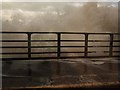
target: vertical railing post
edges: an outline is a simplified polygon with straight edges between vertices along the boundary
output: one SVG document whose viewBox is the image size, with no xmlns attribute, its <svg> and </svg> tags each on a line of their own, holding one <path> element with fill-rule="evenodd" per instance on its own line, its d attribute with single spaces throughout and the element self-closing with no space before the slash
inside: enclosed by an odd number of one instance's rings
<svg viewBox="0 0 120 90">
<path fill-rule="evenodd" d="M 27 33 L 28 37 L 28 60 L 29 58 L 28 65 L 28 76 L 31 76 L 32 74 L 31 66 L 30 62 L 31 56 L 31 32 L 29 32 Z M 31 79 L 32 78 L 28 79 L 31 80 Z"/>
<path fill-rule="evenodd" d="M 85 33 L 85 43 L 84 56 L 87 57 L 88 55 L 88 33 Z"/>
<path fill-rule="evenodd" d="M 113 34 L 110 34 L 110 38 L 109 49 L 109 56 L 113 56 Z"/>
<path fill-rule="evenodd" d="M 110 36 L 109 49 L 109 56 L 112 57 L 113 55 L 113 34 L 109 34 Z M 109 66 L 110 74 L 113 68 L 112 62 L 109 63 Z"/>
<path fill-rule="evenodd" d="M 61 55 L 60 56 L 61 52 L 61 47 L 60 49 L 61 43 L 60 44 L 61 40 L 61 33 L 57 33 L 57 58 L 60 59 Z M 61 67 L 60 62 L 57 62 L 57 75 L 60 75 Z"/>
<path fill-rule="evenodd" d="M 28 37 L 28 59 L 31 59 L 31 33 L 29 32 L 27 33 Z"/>
<path fill-rule="evenodd" d="M 61 42 L 60 44 L 61 38 L 61 33 L 57 33 L 57 58 L 60 59 L 61 54 L 60 56 L 61 52 L 60 46 Z"/>
</svg>

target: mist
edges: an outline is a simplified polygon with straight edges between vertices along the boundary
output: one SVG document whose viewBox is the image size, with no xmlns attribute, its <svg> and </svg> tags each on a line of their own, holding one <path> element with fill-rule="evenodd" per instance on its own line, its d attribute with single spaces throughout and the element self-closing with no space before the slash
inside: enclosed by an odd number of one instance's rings
<svg viewBox="0 0 120 90">
<path fill-rule="evenodd" d="M 80 2 L 76 3 L 68 2 L 64 3 L 60 2 L 47 2 L 43 3 L 41 2 L 31 3 L 33 2 L 25 3 L 9 2 L 5 2 L 3 3 L 2 18 L 2 30 L 5 31 L 33 31 L 44 32 L 45 31 L 49 32 L 53 31 L 58 32 L 72 32 L 70 31 L 77 32 L 118 32 L 118 28 L 117 30 L 118 24 L 118 7 L 116 3 L 104 2 L 105 3 L 89 2 Z"/>
</svg>

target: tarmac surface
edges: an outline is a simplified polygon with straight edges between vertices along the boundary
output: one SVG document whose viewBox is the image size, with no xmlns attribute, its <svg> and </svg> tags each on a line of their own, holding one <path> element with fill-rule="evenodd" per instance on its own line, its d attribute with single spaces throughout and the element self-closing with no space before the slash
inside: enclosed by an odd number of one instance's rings
<svg viewBox="0 0 120 90">
<path fill-rule="evenodd" d="M 70 85 L 86 83 L 100 83 L 115 82 L 119 82 L 120 64 L 120 60 L 119 60 L 115 58 L 103 58 L 99 59 L 82 59 L 56 60 L 30 60 L 10 61 L 2 62 L 2 88 L 21 87 L 30 87 L 41 86 L 60 85 Z"/>
</svg>

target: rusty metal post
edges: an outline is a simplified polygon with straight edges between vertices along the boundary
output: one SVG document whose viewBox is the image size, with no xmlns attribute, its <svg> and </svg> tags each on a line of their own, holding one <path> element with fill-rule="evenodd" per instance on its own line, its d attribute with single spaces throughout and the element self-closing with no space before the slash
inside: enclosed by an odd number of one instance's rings
<svg viewBox="0 0 120 90">
<path fill-rule="evenodd" d="M 110 36 L 109 49 L 109 56 L 112 57 L 113 55 L 113 34 L 109 34 Z M 112 73 L 113 66 L 111 61 L 110 60 L 109 67 L 110 73 Z"/>
<path fill-rule="evenodd" d="M 84 48 L 85 52 L 84 50 L 84 56 L 87 57 L 88 55 L 88 33 L 85 33 L 85 50 Z"/>
<path fill-rule="evenodd" d="M 28 58 L 30 61 L 31 57 L 31 33 L 29 32 L 27 33 L 28 37 Z"/>
<path fill-rule="evenodd" d="M 110 40 L 109 47 L 110 45 L 109 50 L 109 55 L 110 57 L 113 56 L 113 34 L 110 34 Z"/>
<path fill-rule="evenodd" d="M 61 33 L 57 33 L 57 58 L 60 59 L 61 50 L 60 48 L 61 44 L 60 46 L 61 42 L 60 44 L 61 40 L 60 42 L 61 38 Z"/>
<path fill-rule="evenodd" d="M 60 56 L 61 52 L 61 47 L 60 49 L 61 43 L 61 33 L 57 33 L 57 57 L 59 61 L 61 54 Z M 57 73 L 56 71 L 57 75 L 60 75 L 61 67 L 60 62 L 57 62 Z"/>
<path fill-rule="evenodd" d="M 27 33 L 28 37 L 28 60 L 32 59 L 31 58 L 31 33 L 29 32 Z M 32 73 L 30 61 L 28 61 L 28 76 L 31 76 Z M 31 77 L 29 80 L 31 81 Z"/>
</svg>

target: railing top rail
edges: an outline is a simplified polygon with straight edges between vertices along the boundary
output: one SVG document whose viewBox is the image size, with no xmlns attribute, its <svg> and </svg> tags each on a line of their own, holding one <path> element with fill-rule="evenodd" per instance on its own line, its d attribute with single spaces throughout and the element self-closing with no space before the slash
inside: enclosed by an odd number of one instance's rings
<svg viewBox="0 0 120 90">
<path fill-rule="evenodd" d="M 5 33 L 14 34 L 12 33 L 17 34 L 29 34 L 27 33 L 36 34 L 59 34 L 57 33 L 66 34 L 113 34 L 120 35 L 120 33 L 94 33 L 82 32 L 0 32 L 1 33 Z"/>
</svg>

